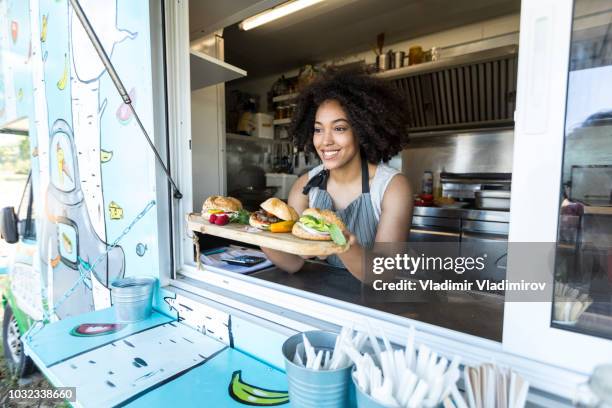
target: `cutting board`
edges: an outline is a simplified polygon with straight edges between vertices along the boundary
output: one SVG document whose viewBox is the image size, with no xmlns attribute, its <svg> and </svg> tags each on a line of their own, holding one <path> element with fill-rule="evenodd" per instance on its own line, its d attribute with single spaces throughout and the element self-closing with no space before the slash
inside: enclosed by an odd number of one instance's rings
<svg viewBox="0 0 612 408">
<path fill-rule="evenodd" d="M 199 213 L 192 213 L 187 216 L 187 220 L 189 229 L 202 233 L 264 247 L 302 256 L 326 256 L 341 253 L 349 249 L 349 245 L 341 246 L 337 245 L 331 241 L 314 241 L 301 239 L 289 233 L 272 233 L 268 231 L 258 230 L 254 233 L 252 227 L 245 225 L 232 223 L 222 226 L 214 225 L 203 219 Z"/>
</svg>

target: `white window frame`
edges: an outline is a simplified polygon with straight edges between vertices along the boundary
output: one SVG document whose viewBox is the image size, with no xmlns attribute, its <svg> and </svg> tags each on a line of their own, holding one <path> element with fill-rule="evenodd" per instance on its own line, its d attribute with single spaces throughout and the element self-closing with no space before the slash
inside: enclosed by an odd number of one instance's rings
<svg viewBox="0 0 612 408">
<path fill-rule="evenodd" d="M 549 327 L 545 308 L 550 318 L 550 303 L 532 304 L 506 304 L 504 320 L 504 335 L 501 343 L 402 317 L 249 277 L 209 271 L 198 271 L 190 260 L 192 253 L 191 234 L 186 225 L 185 214 L 192 212 L 192 163 L 189 145 L 191 130 L 188 15 L 188 2 L 184 0 L 165 0 L 168 86 L 168 98 L 171 168 L 184 195 L 182 200 L 176 201 L 172 212 L 174 235 L 175 272 L 223 289 L 236 295 L 236 299 L 193 286 L 195 292 L 240 309 L 245 297 L 263 300 L 270 305 L 290 310 L 338 325 L 351 325 L 362 329 L 364 317 L 375 320 L 393 342 L 403 344 L 411 324 L 419 330 L 419 340 L 447 355 L 460 354 L 469 365 L 494 361 L 499 364 L 510 366 L 522 375 L 537 389 L 567 398 L 573 398 L 577 384 L 585 381 L 595 360 L 576 364 L 592 348 L 585 348 L 586 352 L 580 352 L 580 344 L 596 345 L 595 350 L 611 350 L 612 343 L 577 334 L 569 334 Z M 510 227 L 510 241 L 555 241 L 559 184 L 550 181 L 559 179 L 561 154 L 558 147 L 562 140 L 563 114 L 550 117 L 550 132 L 540 140 L 548 147 L 549 142 L 557 148 L 556 152 L 544 156 L 539 149 L 538 160 L 545 156 L 547 177 L 538 178 L 546 188 L 546 200 L 539 203 L 546 217 L 531 217 L 533 207 L 526 208 L 535 189 L 526 182 L 532 177 L 532 168 L 519 158 L 530 142 L 528 138 L 520 136 L 514 155 L 513 203 Z M 525 24 L 532 24 L 532 14 L 541 11 L 539 4 L 544 4 L 554 17 L 555 47 L 569 49 L 572 0 L 523 0 L 521 15 L 521 42 L 530 31 Z M 574 358 L 562 359 L 545 340 L 534 339 L 533 331 L 547 339 L 573 343 L 565 352 L 575 354 Z M 528 68 L 523 56 L 526 50 L 520 50 L 518 90 L 524 89 Z M 566 92 L 567 61 L 557 69 L 564 77 L 550 77 L 549 81 Z M 554 101 L 564 106 L 551 105 L 550 114 L 560 109 L 564 112 L 565 98 L 555 94 Z M 533 317 L 537 311 L 537 319 L 531 324 L 525 322 L 521 314 L 527 309 Z M 537 229 L 541 234 L 533 235 L 534 230 L 528 227 L 534 223 L 548 223 Z M 518 129 L 522 119 L 520 109 L 516 117 Z M 526 102 L 519 98 L 519 109 L 527 107 Z M 175 285 L 184 287 L 184 281 L 174 280 Z M 559 58 L 563 51 L 559 49 L 554 58 Z M 532 351 L 528 344 L 536 344 Z"/>
<path fill-rule="evenodd" d="M 515 115 L 514 157 L 509 241 L 553 243 L 557 240 L 565 123 L 566 97 L 568 79 L 570 44 L 573 14 L 573 2 L 569 0 L 533 0 L 522 2 L 520 42 L 533 48 L 521 47 L 519 51 L 519 64 L 517 92 L 517 109 Z M 530 358 L 587 373 L 592 371 L 594 365 L 612 362 L 612 341 L 596 337 L 551 327 L 552 302 L 516 303 L 505 304 L 503 339 L 504 350 Z M 512 250 L 512 245 L 508 255 L 508 279 L 512 280 L 517 271 L 512 265 L 521 263 L 520 257 L 525 255 Z M 553 283 L 554 264 L 547 263 L 545 259 L 536 259 L 530 267 L 545 268 L 549 284 Z M 542 37 L 539 42 L 531 41 L 536 35 Z M 543 99 L 531 98 L 535 91 Z M 527 88 L 536 84 L 537 90 Z"/>
</svg>

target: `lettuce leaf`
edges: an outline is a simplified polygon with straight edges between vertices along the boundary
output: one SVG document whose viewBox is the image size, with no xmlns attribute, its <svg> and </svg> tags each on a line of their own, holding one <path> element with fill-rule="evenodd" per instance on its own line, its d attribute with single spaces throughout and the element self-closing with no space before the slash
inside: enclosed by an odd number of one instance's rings
<svg viewBox="0 0 612 408">
<path fill-rule="evenodd" d="M 240 210 L 234 213 L 230 216 L 230 222 L 242 224 L 247 225 L 249 225 L 250 212 L 244 209 L 240 209 Z"/>
<path fill-rule="evenodd" d="M 329 231 L 328 230 L 326 223 L 322 220 L 310 215 L 305 215 L 301 217 L 300 216 L 299 222 L 309 227 L 318 231 L 325 232 Z"/>
<path fill-rule="evenodd" d="M 346 239 L 340 228 L 335 224 L 329 224 L 328 227 L 330 235 L 332 241 L 338 245 L 343 246 L 347 244 Z"/>
</svg>

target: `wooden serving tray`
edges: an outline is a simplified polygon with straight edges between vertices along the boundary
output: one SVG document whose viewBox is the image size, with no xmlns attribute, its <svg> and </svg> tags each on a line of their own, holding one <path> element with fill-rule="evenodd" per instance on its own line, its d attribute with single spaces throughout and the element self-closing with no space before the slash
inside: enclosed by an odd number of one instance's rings
<svg viewBox="0 0 612 408">
<path fill-rule="evenodd" d="M 303 256 L 326 256 L 344 252 L 349 249 L 349 245 L 341 246 L 336 244 L 331 241 L 314 241 L 301 239 L 289 233 L 272 233 L 268 231 L 258 230 L 258 232 L 252 232 L 247 229 L 253 228 L 246 225 L 232 223 L 222 226 L 211 224 L 206 220 L 201 217 L 200 213 L 192 213 L 187 215 L 187 220 L 189 229 L 202 233 L 233 240 Z"/>
</svg>

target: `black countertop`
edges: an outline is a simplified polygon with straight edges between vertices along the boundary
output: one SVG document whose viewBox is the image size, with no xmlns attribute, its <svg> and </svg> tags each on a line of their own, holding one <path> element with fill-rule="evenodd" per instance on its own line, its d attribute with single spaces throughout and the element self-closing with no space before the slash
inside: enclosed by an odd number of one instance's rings
<svg viewBox="0 0 612 408">
<path fill-rule="evenodd" d="M 297 289 L 372 308 L 390 313 L 501 342 L 503 322 L 503 297 L 472 292 L 448 297 L 408 302 L 394 302 L 374 303 L 370 301 L 366 291 L 360 281 L 353 277 L 347 270 L 330 266 L 326 264 L 307 261 L 302 269 L 293 275 L 275 267 L 269 268 L 255 273 L 251 276 Z"/>
</svg>

